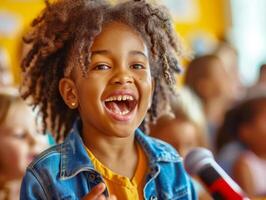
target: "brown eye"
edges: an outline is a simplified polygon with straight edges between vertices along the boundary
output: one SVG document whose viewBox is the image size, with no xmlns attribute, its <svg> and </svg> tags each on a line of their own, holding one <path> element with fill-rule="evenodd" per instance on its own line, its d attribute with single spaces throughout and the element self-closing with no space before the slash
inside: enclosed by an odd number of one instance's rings
<svg viewBox="0 0 266 200">
<path fill-rule="evenodd" d="M 105 64 L 101 64 L 97 65 L 95 68 L 94 66 L 94 70 L 107 70 L 111 68 L 111 67 Z"/>
<path fill-rule="evenodd" d="M 133 69 L 137 69 L 137 70 L 141 69 L 145 69 L 145 66 L 141 64 L 135 64 L 131 65 L 132 70 Z"/>
</svg>

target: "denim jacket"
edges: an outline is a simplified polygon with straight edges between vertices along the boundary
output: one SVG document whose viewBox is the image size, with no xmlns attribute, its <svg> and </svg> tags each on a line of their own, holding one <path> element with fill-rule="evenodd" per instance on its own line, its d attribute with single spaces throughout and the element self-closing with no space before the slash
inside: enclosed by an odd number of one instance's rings
<svg viewBox="0 0 266 200">
<path fill-rule="evenodd" d="M 96 185 L 104 180 L 101 176 L 95 169 L 83 145 L 77 126 L 76 124 L 63 143 L 52 147 L 44 152 L 28 166 L 27 170 L 22 183 L 20 199 L 25 200 L 73 200 L 81 199 Z M 181 158 L 171 146 L 159 140 L 147 136 L 138 129 L 135 131 L 135 137 L 144 150 L 149 160 L 149 171 L 146 178 L 146 182 L 143 190 L 145 200 L 172 200 L 176 199 L 185 200 L 192 200 L 197 199 L 194 188 L 189 177 L 184 170 Z M 107 189 L 104 195 L 108 195 Z"/>
</svg>

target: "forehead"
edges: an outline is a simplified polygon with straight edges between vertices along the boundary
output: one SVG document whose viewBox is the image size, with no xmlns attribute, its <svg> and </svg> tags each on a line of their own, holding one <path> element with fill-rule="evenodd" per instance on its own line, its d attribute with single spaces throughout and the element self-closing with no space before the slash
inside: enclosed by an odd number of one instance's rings
<svg viewBox="0 0 266 200">
<path fill-rule="evenodd" d="M 207 63 L 206 61 L 205 71 L 206 75 L 212 76 L 213 75 L 218 74 L 222 76 L 222 75 L 226 75 L 226 73 L 223 63 L 218 59 L 210 59 Z M 204 70 L 204 67 L 203 68 Z"/>
<path fill-rule="evenodd" d="M 127 25 L 119 22 L 111 22 L 109 23 L 104 25 L 101 32 L 95 39 L 93 43 L 91 51 L 96 50 L 100 48 L 104 48 L 113 49 L 116 45 L 120 44 L 118 45 L 124 44 L 124 48 L 125 47 L 130 50 L 132 49 L 137 50 L 147 51 L 147 48 L 143 39 L 142 38 L 134 29 Z"/>
<path fill-rule="evenodd" d="M 3 124 L 4 125 L 9 127 L 9 126 L 13 127 L 17 126 L 22 127 L 33 127 L 35 123 L 35 117 L 31 108 L 21 102 L 13 103 L 9 110 L 5 120 Z"/>
</svg>

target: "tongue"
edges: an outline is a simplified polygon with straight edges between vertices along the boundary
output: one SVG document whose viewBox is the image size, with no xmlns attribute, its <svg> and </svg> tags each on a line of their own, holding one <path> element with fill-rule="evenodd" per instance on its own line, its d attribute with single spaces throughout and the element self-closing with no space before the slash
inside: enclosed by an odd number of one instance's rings
<svg viewBox="0 0 266 200">
<path fill-rule="evenodd" d="M 106 102 L 106 107 L 110 110 L 115 113 L 119 113 L 119 114 L 124 112 L 125 111 L 129 111 L 129 110 L 125 102 L 117 101 L 113 101 L 111 102 Z"/>
</svg>

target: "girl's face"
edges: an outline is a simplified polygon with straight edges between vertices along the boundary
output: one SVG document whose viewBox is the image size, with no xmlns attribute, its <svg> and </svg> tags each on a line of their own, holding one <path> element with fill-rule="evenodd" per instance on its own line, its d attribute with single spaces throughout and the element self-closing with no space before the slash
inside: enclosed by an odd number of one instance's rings
<svg viewBox="0 0 266 200">
<path fill-rule="evenodd" d="M 265 124 L 266 118 L 266 102 L 260 104 L 260 111 L 259 111 L 251 122 L 244 126 L 245 128 L 243 132 L 243 128 L 241 133 L 240 133 L 244 142 L 245 143 L 253 150 L 258 153 L 262 153 L 265 154 L 266 152 L 266 139 L 265 141 L 266 135 L 266 122 Z"/>
<path fill-rule="evenodd" d="M 132 134 L 142 121 L 150 104 L 152 93 L 152 80 L 150 71 L 148 50 L 142 38 L 128 26 L 117 22 L 113 22 L 103 27 L 102 31 L 96 38 L 91 49 L 91 63 L 86 77 L 83 77 L 80 69 L 74 71 L 76 89 L 77 95 L 78 107 L 83 124 L 83 131 L 92 135 L 98 133 L 118 137 L 126 137 Z"/>
<path fill-rule="evenodd" d="M 47 140 L 44 136 L 36 134 L 35 122 L 31 110 L 26 107 L 19 105 L 15 105 L 11 107 L 11 108 L 6 119 L 0 126 L 0 176 L 1 180 L 9 181 L 10 180 L 17 179 L 22 177 L 26 169 L 27 165 L 31 162 L 34 157 L 48 146 Z"/>
</svg>

